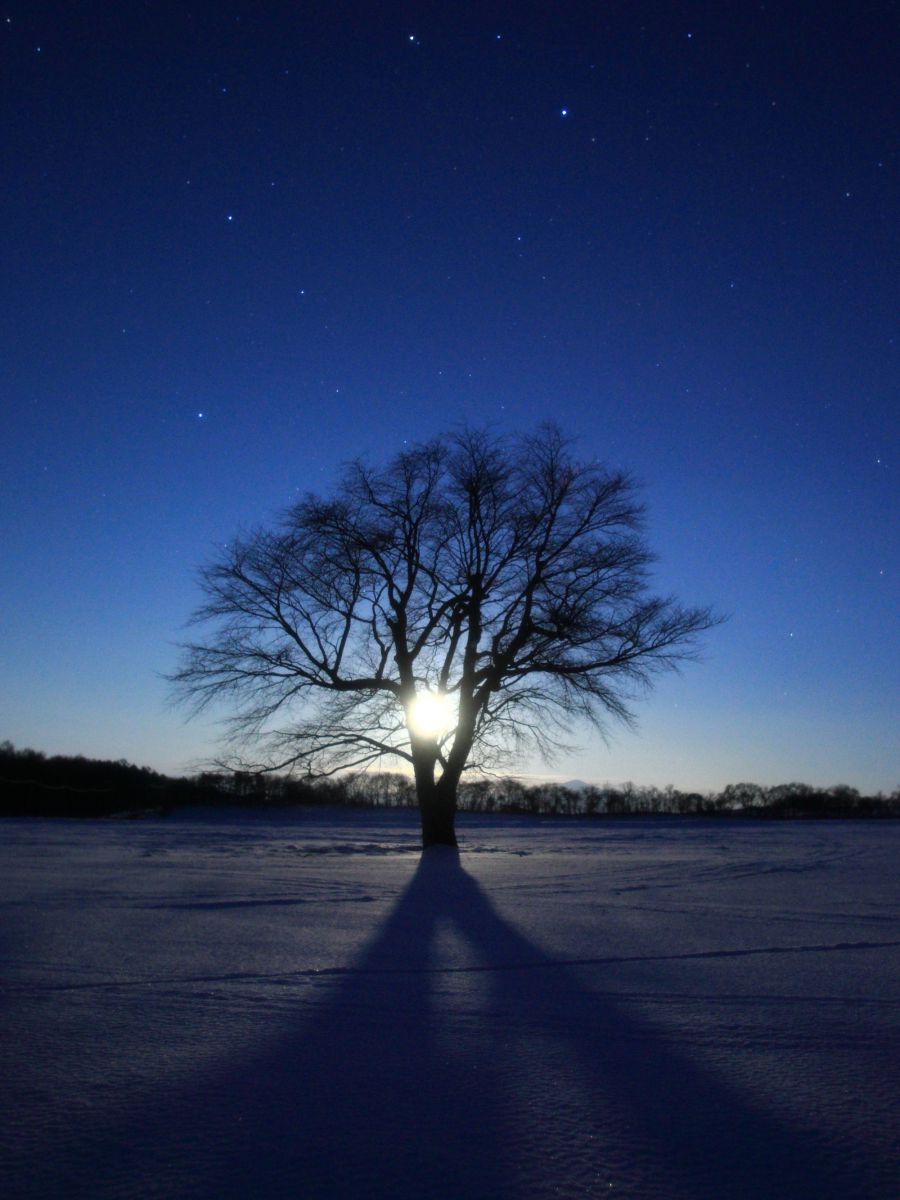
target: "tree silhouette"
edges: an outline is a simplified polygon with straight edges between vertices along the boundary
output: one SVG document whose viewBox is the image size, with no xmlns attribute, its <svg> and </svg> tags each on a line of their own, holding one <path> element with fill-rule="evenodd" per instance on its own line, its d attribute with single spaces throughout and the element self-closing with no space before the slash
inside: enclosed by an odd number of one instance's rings
<svg viewBox="0 0 900 1200">
<path fill-rule="evenodd" d="M 691 655 L 697 635 L 717 621 L 707 608 L 688 608 L 648 593 L 647 569 L 652 557 L 641 534 L 641 511 L 630 477 L 575 458 L 557 427 L 547 424 L 531 435 L 502 439 L 472 428 L 406 449 L 380 470 L 355 461 L 332 499 L 310 495 L 286 513 L 276 530 L 260 529 L 230 545 L 220 560 L 201 571 L 205 602 L 193 619 L 212 628 L 211 637 L 185 645 L 181 669 L 172 677 L 177 694 L 198 709 L 221 699 L 235 704 L 229 731 L 235 757 L 247 768 L 327 774 L 393 757 L 413 769 L 424 845 L 455 844 L 456 791 L 464 771 L 494 766 L 528 746 L 551 758 L 579 719 L 604 731 L 606 720 L 632 721 L 631 702 L 659 671 Z"/>
</svg>

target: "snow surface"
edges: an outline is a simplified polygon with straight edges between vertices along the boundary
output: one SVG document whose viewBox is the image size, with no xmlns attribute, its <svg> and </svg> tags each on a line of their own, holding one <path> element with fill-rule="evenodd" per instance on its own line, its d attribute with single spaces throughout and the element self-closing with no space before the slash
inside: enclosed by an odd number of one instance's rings
<svg viewBox="0 0 900 1200">
<path fill-rule="evenodd" d="M 898 822 L 783 823 L 657 818 L 607 821 L 461 818 L 462 854 L 417 854 L 416 814 L 305 811 L 284 814 L 196 812 L 137 822 L 6 821 L 0 827 L 0 965 L 2 972 L 0 1191 L 6 1198 L 207 1197 L 491 1200 L 615 1196 L 646 1200 L 893 1199 L 900 1195 L 898 1076 L 900 1041 Z"/>
</svg>

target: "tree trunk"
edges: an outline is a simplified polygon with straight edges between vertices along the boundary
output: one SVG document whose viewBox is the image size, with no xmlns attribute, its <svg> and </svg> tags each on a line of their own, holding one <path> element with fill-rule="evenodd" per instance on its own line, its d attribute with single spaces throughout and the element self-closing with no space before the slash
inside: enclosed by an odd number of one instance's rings
<svg viewBox="0 0 900 1200">
<path fill-rule="evenodd" d="M 437 744 L 433 740 L 412 738 L 413 764 L 417 798 L 420 814 L 423 850 L 433 846 L 457 847 L 454 825 L 456 810 L 457 788 L 459 776 L 445 772 L 436 782 L 435 773 L 437 762 Z"/>
<path fill-rule="evenodd" d="M 456 789 L 448 786 L 442 786 L 443 781 L 423 786 L 417 784 L 417 794 L 421 821 L 423 850 L 433 846 L 448 846 L 456 848 L 458 844 L 455 833 Z"/>
<path fill-rule="evenodd" d="M 456 833 L 454 827 L 456 816 L 456 787 L 459 778 L 445 773 L 437 780 L 433 778 L 438 759 L 438 745 L 428 738 L 417 739 L 413 738 L 413 773 L 415 777 L 415 797 L 419 804 L 419 815 L 422 825 L 422 851 L 431 846 L 456 846 Z"/>
</svg>

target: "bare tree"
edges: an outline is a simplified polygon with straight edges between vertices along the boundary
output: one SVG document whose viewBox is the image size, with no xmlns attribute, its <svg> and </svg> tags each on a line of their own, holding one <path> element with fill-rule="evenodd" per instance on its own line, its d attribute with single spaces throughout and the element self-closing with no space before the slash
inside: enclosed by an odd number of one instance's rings
<svg viewBox="0 0 900 1200">
<path fill-rule="evenodd" d="M 177 694 L 199 708 L 222 699 L 235 703 L 230 736 L 244 766 L 325 774 L 394 758 L 414 773 L 424 846 L 455 843 L 456 793 L 463 771 L 495 767 L 527 746 L 551 758 L 580 719 L 604 731 L 607 719 L 632 721 L 631 703 L 657 671 L 690 656 L 697 636 L 716 622 L 710 611 L 648 594 L 649 553 L 641 534 L 641 511 L 628 476 L 575 460 L 556 426 L 544 426 L 531 436 L 499 440 L 474 429 L 404 450 L 382 470 L 354 462 L 332 500 L 310 495 L 287 513 L 274 531 L 260 530 L 230 546 L 224 556 L 201 573 L 206 602 L 193 618 L 213 629 L 208 639 L 186 645 L 181 669 L 173 676 Z"/>
</svg>

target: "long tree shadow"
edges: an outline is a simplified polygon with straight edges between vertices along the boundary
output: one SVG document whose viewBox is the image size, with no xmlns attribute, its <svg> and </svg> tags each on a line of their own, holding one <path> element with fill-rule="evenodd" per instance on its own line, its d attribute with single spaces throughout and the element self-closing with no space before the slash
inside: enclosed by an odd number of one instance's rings
<svg viewBox="0 0 900 1200">
<path fill-rule="evenodd" d="M 246 1076 L 234 1081 L 234 1093 L 248 1097 L 232 1128 L 237 1130 L 208 1196 L 359 1196 L 486 1198 L 621 1193 L 709 1200 L 846 1198 L 870 1194 L 822 1140 L 781 1124 L 673 1045 L 664 1030 L 628 1013 L 623 1004 L 585 988 L 572 970 L 554 962 L 503 918 L 454 853 L 428 852 L 384 926 L 355 965 L 340 975 L 338 987 L 317 1022 L 254 1064 L 252 1092 Z M 434 985 L 448 976 L 434 956 L 437 934 L 449 925 L 476 950 L 485 988 L 476 1012 L 452 1019 L 435 1006 Z"/>
<path fill-rule="evenodd" d="M 335 987 L 318 1019 L 253 1063 L 251 1080 L 243 1068 L 228 1091 L 245 1099 L 232 1127 L 236 1132 L 204 1195 L 339 1198 L 445 1197 L 450 1200 L 511 1195 L 502 1157 L 505 1111 L 503 1097 L 478 1070 L 479 1064 L 449 1045 L 433 1002 L 436 937 L 459 904 L 471 904 L 474 881 L 460 868 L 457 854 L 424 854 L 414 876 L 381 929 L 355 964 L 333 972 Z M 478 922 L 478 912 L 471 912 L 466 923 Z"/>
<path fill-rule="evenodd" d="M 615 1194 L 673 1200 L 849 1200 L 878 1194 L 821 1139 L 776 1120 L 674 1043 L 664 1030 L 629 1012 L 624 1003 L 586 988 L 572 968 L 555 962 L 506 921 L 453 853 L 428 852 L 382 928 L 355 964 L 334 974 L 334 987 L 317 1015 L 258 1054 L 234 1060 L 142 1116 L 142 1133 L 135 1135 L 134 1116 L 88 1146 L 95 1166 L 91 1186 L 76 1194 L 320 1200 L 436 1198 L 478 1200 Z M 477 964 L 449 970 L 435 958 L 436 947 L 445 928 L 451 928 L 476 951 Z M 456 1006 L 436 1002 L 436 990 L 477 971 L 479 987 L 457 990 Z"/>
</svg>

